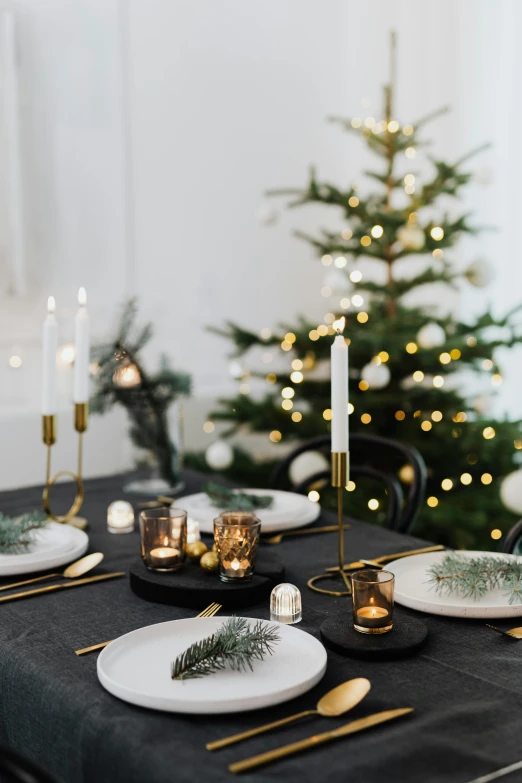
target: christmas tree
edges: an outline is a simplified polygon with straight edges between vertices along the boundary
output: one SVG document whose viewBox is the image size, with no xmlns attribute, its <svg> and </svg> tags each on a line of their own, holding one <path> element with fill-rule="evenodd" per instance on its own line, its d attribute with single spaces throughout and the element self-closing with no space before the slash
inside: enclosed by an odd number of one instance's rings
<svg viewBox="0 0 522 783">
<path fill-rule="evenodd" d="M 522 447 L 521 423 L 488 419 L 484 402 L 503 381 L 496 359 L 497 349 L 522 341 L 514 311 L 498 319 L 489 310 L 466 324 L 454 312 L 441 316 L 440 311 L 415 304 L 415 290 L 430 283 L 456 288 L 470 282 L 480 285 L 489 268 L 476 261 L 462 272 L 452 260 L 452 250 L 463 235 L 478 232 L 466 214 L 452 205 L 445 214 L 441 207 L 458 198 L 473 176 L 468 168 L 469 155 L 452 164 L 430 157 L 431 173 L 427 176 L 415 174 L 415 159 L 426 144 L 423 135 L 425 125 L 445 109 L 409 125 L 400 123 L 394 115 L 392 79 L 384 90 L 384 119 L 332 118 L 346 132 L 357 135 L 380 161 L 375 170 L 364 172 L 377 187 L 366 195 L 355 186 L 340 186 L 321 181 L 313 169 L 305 188 L 271 192 L 291 197 L 290 207 L 313 203 L 332 206 L 344 220 L 338 232 L 325 230 L 315 235 L 301 234 L 327 269 L 323 295 L 335 302 L 320 325 L 300 316 L 295 325 L 285 324 L 278 329 L 257 334 L 230 322 L 220 333 L 234 342 L 234 357 L 244 356 L 253 348 L 276 349 L 285 360 L 285 369 L 277 373 L 241 368 L 240 393 L 233 399 L 223 399 L 211 419 L 231 422 L 226 436 L 240 430 L 265 433 L 273 443 L 301 442 L 329 431 L 330 403 L 329 359 L 334 319 L 346 316 L 345 336 L 350 346 L 350 432 L 374 433 L 415 445 L 427 463 L 429 475 L 426 503 L 414 529 L 418 535 L 457 547 L 488 548 L 517 520 L 500 501 L 499 489 L 502 478 L 513 470 Z M 381 519 L 386 497 L 380 497 L 375 487 L 351 482 L 347 507 L 352 515 L 374 521 Z M 231 465 L 228 474 L 256 486 L 266 480 L 271 466 L 243 453 Z M 372 259 L 386 271 L 385 280 L 366 279 L 358 267 L 361 259 Z M 252 379 L 265 378 L 267 389 L 260 398 L 251 393 Z M 400 480 L 406 484 L 412 479 L 405 466 L 395 465 Z M 485 395 L 476 391 L 487 383 Z M 328 501 L 321 489 L 321 502 Z"/>
</svg>

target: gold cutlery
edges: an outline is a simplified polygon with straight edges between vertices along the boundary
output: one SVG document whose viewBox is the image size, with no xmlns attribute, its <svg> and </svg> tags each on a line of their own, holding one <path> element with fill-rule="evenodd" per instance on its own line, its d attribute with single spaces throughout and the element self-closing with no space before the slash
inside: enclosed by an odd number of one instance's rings
<svg viewBox="0 0 522 783">
<path fill-rule="evenodd" d="M 286 531 L 276 535 L 261 536 L 261 542 L 265 544 L 278 544 L 282 541 L 283 537 L 304 535 L 309 534 L 313 534 L 337 532 L 339 529 L 338 525 L 331 525 L 327 526 L 308 528 Z M 348 530 L 351 525 L 344 525 L 344 530 Z"/>
<path fill-rule="evenodd" d="M 521 769 L 522 769 L 522 761 L 518 761 L 508 766 L 504 767 L 486 775 L 469 782 L 470 783 L 491 783 L 491 782 Z"/>
<path fill-rule="evenodd" d="M 413 708 L 400 708 L 381 712 L 351 722 L 337 729 L 318 734 L 304 739 L 229 765 L 229 772 L 240 773 L 311 748 L 372 727 L 413 712 Z"/>
<path fill-rule="evenodd" d="M 505 631 L 499 628 L 489 624 L 486 624 L 487 627 L 496 631 L 513 639 L 518 640 L 522 640 L 522 627 L 518 627 Z"/>
<path fill-rule="evenodd" d="M 109 645 L 113 640 L 109 640 L 102 643 L 96 644 L 89 647 L 83 648 L 75 651 L 76 656 L 81 656 L 97 650 L 99 650 Z M 210 617 L 214 616 L 222 607 L 222 605 L 217 603 L 213 603 L 205 608 L 201 613 L 196 616 L 197 618 Z"/>
<path fill-rule="evenodd" d="M 349 711 L 364 699 L 371 687 L 370 681 L 365 678 L 357 678 L 345 682 L 328 692 L 318 701 L 316 709 L 308 710 L 274 722 L 219 740 L 211 742 L 206 744 L 206 749 L 211 751 L 217 750 L 288 724 L 292 722 L 308 716 L 317 715 L 325 717 L 337 717 Z"/>
<path fill-rule="evenodd" d="M 79 579 L 71 582 L 48 586 L 0 597 L 0 603 L 3 603 L 15 600 L 22 599 L 42 594 L 76 587 L 97 582 L 108 580 L 124 576 L 126 572 L 114 572 L 107 574 L 103 574 L 83 579 Z"/>
<path fill-rule="evenodd" d="M 443 545 L 433 545 L 428 547 L 385 555 L 371 559 L 371 564 L 382 564 L 386 562 L 390 562 L 396 559 L 414 555 L 432 552 L 441 551 L 447 548 Z M 360 560 L 345 565 L 344 570 L 358 569 L 364 567 L 369 561 Z M 330 573 L 339 572 L 339 566 L 326 568 L 326 572 Z"/>
<path fill-rule="evenodd" d="M 23 581 L 1 586 L 0 591 L 5 591 L 14 588 L 53 578 L 63 577 L 70 579 L 76 579 L 93 569 L 103 560 L 104 556 L 101 552 L 92 553 L 76 561 L 70 565 L 61 573 L 53 573 Z"/>
</svg>

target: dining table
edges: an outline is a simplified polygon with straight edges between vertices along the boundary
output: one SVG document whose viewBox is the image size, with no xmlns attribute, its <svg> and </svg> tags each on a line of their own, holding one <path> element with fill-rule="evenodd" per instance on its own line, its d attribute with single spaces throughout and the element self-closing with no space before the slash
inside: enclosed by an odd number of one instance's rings
<svg viewBox="0 0 522 783">
<path fill-rule="evenodd" d="M 139 531 L 117 536 L 107 531 L 107 508 L 110 502 L 125 497 L 122 488 L 129 477 L 121 474 L 86 481 L 82 515 L 88 520 L 89 550 L 106 556 L 95 573 L 125 571 L 126 577 L 4 604 L 0 608 L 0 745 L 16 749 L 60 783 L 209 783 L 233 780 L 228 764 L 382 710 L 410 707 L 415 711 L 409 716 L 278 761 L 241 775 L 246 782 L 276 781 L 381 783 L 465 783 L 522 759 L 522 735 L 517 716 L 522 708 L 522 644 L 487 628 L 485 620 L 469 620 L 424 614 L 398 607 L 395 622 L 412 615 L 426 623 L 429 632 L 426 644 L 416 654 L 397 660 L 360 660 L 329 651 L 325 677 L 310 691 L 286 704 L 238 714 L 189 715 L 154 711 L 129 704 L 106 692 L 97 679 L 97 652 L 78 657 L 74 651 L 156 623 L 195 616 L 195 610 L 144 601 L 132 592 L 128 577 L 129 567 L 140 555 Z M 308 589 L 306 580 L 338 562 L 336 533 L 283 538 L 280 544 L 272 545 L 285 563 L 285 580 L 297 586 L 302 593 L 303 619 L 297 627 L 320 639 L 319 625 L 329 617 L 350 619 L 350 598 L 322 595 Z M 213 753 L 205 749 L 206 743 L 314 707 L 321 695 L 340 683 L 359 676 L 371 680 L 371 692 L 350 714 L 335 718 L 313 717 Z M 353 520 L 344 535 L 346 561 L 417 548 L 428 544 L 413 534 L 404 535 L 376 525 Z M 11 515 L 41 507 L 41 486 L 0 492 L 0 512 Z M 184 494 L 200 491 L 209 477 L 186 469 Z M 270 619 L 268 598 L 244 612 L 252 618 Z M 52 489 L 57 507 L 72 490 L 64 483 Z M 323 511 L 316 525 L 335 523 L 333 512 Z M 126 496 L 136 506 L 146 498 Z M 514 623 L 500 620 L 495 623 L 507 629 Z M 522 780 L 520 771 L 505 780 Z M 0 578 L 0 586 L 19 579 Z M 218 616 L 233 614 L 225 606 Z"/>
</svg>

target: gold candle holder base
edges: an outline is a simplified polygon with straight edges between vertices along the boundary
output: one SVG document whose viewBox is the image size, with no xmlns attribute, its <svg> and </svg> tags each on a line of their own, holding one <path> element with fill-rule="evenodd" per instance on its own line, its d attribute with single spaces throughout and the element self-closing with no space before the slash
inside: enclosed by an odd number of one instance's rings
<svg viewBox="0 0 522 783">
<path fill-rule="evenodd" d="M 84 497 L 84 487 L 82 477 L 83 441 L 83 433 L 87 430 L 88 416 L 88 403 L 75 403 L 74 410 L 74 425 L 79 437 L 78 444 L 78 465 L 77 472 L 63 470 L 51 475 L 51 449 L 56 441 L 56 415 L 43 415 L 42 420 L 42 428 L 43 442 L 47 446 L 46 481 L 42 495 L 43 506 L 48 518 L 60 523 L 66 523 L 75 518 L 83 503 Z M 50 505 L 50 489 L 62 475 L 70 477 L 76 482 L 76 493 L 75 498 L 69 510 L 63 515 L 54 514 Z"/>
<path fill-rule="evenodd" d="M 341 576 L 346 589 L 342 591 L 330 590 L 318 587 L 316 583 L 321 580 L 332 579 L 333 574 L 329 573 L 321 574 L 308 579 L 307 586 L 314 591 L 323 594 L 333 596 L 346 596 L 351 595 L 351 584 L 348 577 L 344 571 L 344 534 L 343 511 L 343 492 L 349 481 L 349 452 L 331 452 L 332 479 L 332 486 L 337 488 L 338 529 L 339 529 L 338 547 L 339 555 L 339 573 L 334 576 Z"/>
</svg>

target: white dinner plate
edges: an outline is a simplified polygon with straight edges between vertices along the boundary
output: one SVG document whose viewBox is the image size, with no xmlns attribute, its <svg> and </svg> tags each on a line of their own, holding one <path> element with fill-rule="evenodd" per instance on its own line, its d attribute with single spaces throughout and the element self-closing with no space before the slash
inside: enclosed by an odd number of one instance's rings
<svg viewBox="0 0 522 783">
<path fill-rule="evenodd" d="M 285 702 L 311 689 L 324 676 L 327 660 L 325 648 L 316 638 L 292 626 L 278 624 L 281 640 L 274 646 L 274 652 L 263 660 L 255 662 L 253 671 L 236 672 L 226 669 L 202 678 L 177 681 L 171 679 L 171 662 L 193 643 L 214 633 L 228 619 L 223 617 L 183 619 L 147 626 L 120 637 L 105 648 L 98 658 L 97 667 L 98 678 L 103 687 L 116 697 L 133 704 L 163 711 L 193 714 L 216 714 L 248 711 Z M 252 624 L 257 620 L 249 619 Z"/>
<path fill-rule="evenodd" d="M 19 553 L 6 554 L 0 552 L 0 577 L 37 572 L 58 567 L 73 561 L 85 553 L 88 547 L 89 540 L 86 533 L 70 525 L 51 522 L 44 529 L 30 532 L 31 543 Z"/>
<path fill-rule="evenodd" d="M 319 504 L 311 501 L 305 496 L 294 493 L 277 490 L 261 489 L 245 489 L 240 492 L 258 495 L 271 495 L 274 499 L 270 508 L 260 509 L 254 511 L 262 523 L 261 528 L 263 533 L 279 532 L 299 528 L 311 523 L 320 515 L 321 509 Z M 220 514 L 223 509 L 215 507 L 206 493 L 202 492 L 177 499 L 173 505 L 186 510 L 189 516 L 199 522 L 201 533 L 213 533 L 213 520 Z"/>
<path fill-rule="evenodd" d="M 460 595 L 437 594 L 426 573 L 432 565 L 442 560 L 447 553 L 443 551 L 410 556 L 398 559 L 386 565 L 385 569 L 395 574 L 395 601 L 406 607 L 428 613 L 454 617 L 482 619 L 522 617 L 522 603 L 510 604 L 505 590 L 500 588 L 488 592 L 478 600 Z M 518 559 L 511 555 L 467 550 L 458 552 L 457 555 L 471 558 L 487 554 L 492 554 L 509 559 Z"/>
</svg>

